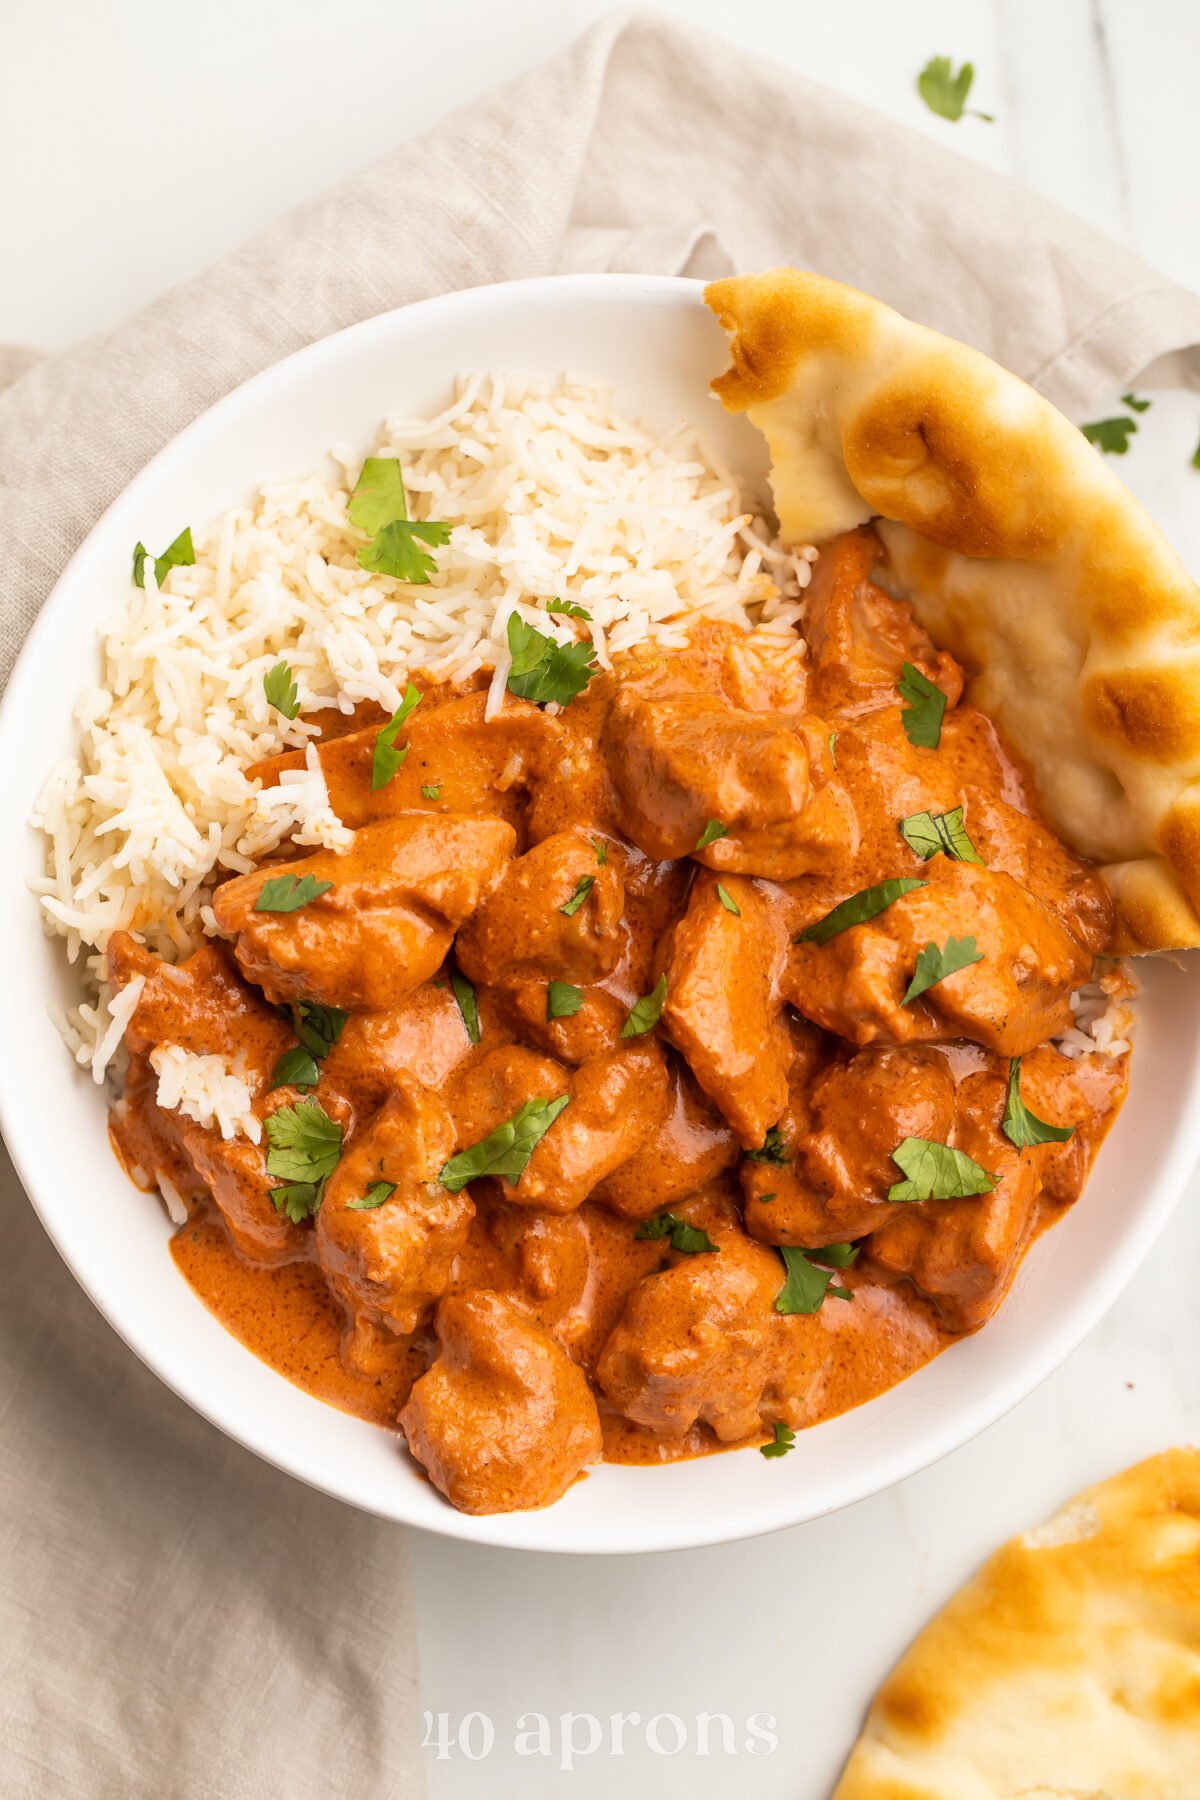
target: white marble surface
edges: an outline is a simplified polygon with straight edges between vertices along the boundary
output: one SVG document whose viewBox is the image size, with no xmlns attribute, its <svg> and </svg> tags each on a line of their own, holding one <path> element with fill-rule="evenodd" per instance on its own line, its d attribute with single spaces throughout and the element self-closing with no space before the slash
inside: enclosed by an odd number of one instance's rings
<svg viewBox="0 0 1200 1800">
<path fill-rule="evenodd" d="M 419 1604 L 424 1704 L 434 1713 L 489 1715 L 497 1744 L 483 1760 L 428 1757 L 430 1800 L 541 1800 L 550 1795 L 822 1800 L 873 1687 L 914 1630 L 999 1540 L 1050 1511 L 1076 1488 L 1160 1447 L 1197 1437 L 1200 1417 L 1200 1186 L 1195 1183 L 1173 1226 L 1110 1317 L 1041 1390 L 980 1439 L 899 1488 L 830 1519 L 749 1544 L 651 1559 L 581 1561 L 504 1555 L 423 1537 L 410 1544 Z M 607 9 L 599 0 L 340 0 L 209 0 L 201 10 L 164 0 L 38 7 L 11 0 L 0 17 L 0 338 L 58 347 L 107 324 L 275 217 L 283 208 L 566 41 Z M 662 10 L 717 31 L 733 18 L 744 41 L 1024 179 L 1136 247 L 1177 278 L 1200 287 L 1200 235 L 1194 227 L 1195 89 L 1200 72 L 1200 7 L 1192 0 L 780 0 L 669 0 Z M 1200 432 L 1200 398 L 1160 396 L 1123 468 L 1200 574 L 1200 477 L 1186 467 Z M 690 1747 L 676 1756 L 654 1755 L 631 1725 L 623 1758 L 602 1749 L 564 1770 L 559 1757 L 513 1754 L 515 1721 L 528 1711 L 598 1715 L 675 1713 L 688 1725 Z M 977 100 L 998 122 L 949 124 L 927 115 L 913 92 L 914 73 L 933 52 L 975 60 Z M 695 1752 L 696 1714 L 773 1715 L 779 1747 L 757 1755 Z"/>
</svg>

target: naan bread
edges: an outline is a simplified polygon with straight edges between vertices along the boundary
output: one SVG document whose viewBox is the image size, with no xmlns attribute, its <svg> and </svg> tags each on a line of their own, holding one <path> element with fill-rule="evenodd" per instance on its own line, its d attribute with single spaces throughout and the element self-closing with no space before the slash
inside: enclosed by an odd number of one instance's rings
<svg viewBox="0 0 1200 1800">
<path fill-rule="evenodd" d="M 1181 1449 L 1148 1460 L 1084 1493 L 1048 1524 L 1005 1545 L 921 1634 L 880 1689 L 833 1800 L 1118 1800 L 1196 1800 L 1200 1793 L 1200 1450 Z"/>
<path fill-rule="evenodd" d="M 746 412 L 768 439 L 777 512 L 786 542 L 818 542 L 878 515 L 895 590 L 909 597 L 928 632 L 975 673 L 971 696 L 1030 763 L 1046 815 L 1061 837 L 1099 864 L 1118 905 L 1124 951 L 1200 945 L 1200 592 L 1146 513 L 1079 431 L 1025 383 L 973 350 L 909 321 L 869 296 L 813 274 L 780 270 L 713 282 L 704 296 L 731 337 L 732 368 L 712 384 L 728 409 Z"/>
</svg>

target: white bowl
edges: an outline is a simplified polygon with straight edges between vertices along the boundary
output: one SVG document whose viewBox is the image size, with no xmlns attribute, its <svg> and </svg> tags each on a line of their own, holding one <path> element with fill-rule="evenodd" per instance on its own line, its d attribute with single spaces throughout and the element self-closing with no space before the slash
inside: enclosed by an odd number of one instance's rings
<svg viewBox="0 0 1200 1800">
<path fill-rule="evenodd" d="M 246 1447 L 307 1482 L 377 1514 L 480 1543 L 565 1552 L 612 1553 L 671 1549 L 742 1538 L 803 1521 L 876 1492 L 956 1448 L 1025 1396 L 1063 1360 L 1117 1298 L 1166 1221 L 1191 1166 L 1200 1101 L 1200 1011 L 1177 965 L 1146 966 L 1132 1092 L 1079 1205 L 1029 1253 L 1008 1302 L 989 1326 L 880 1398 L 803 1434 L 784 1461 L 744 1451 L 661 1468 L 599 1467 L 548 1511 L 474 1519 L 454 1512 L 415 1471 L 392 1436 L 314 1400 L 268 1369 L 225 1332 L 185 1284 L 168 1254 L 169 1223 L 158 1201 L 133 1189 L 108 1149 L 104 1095 L 72 1062 L 47 1014 L 47 1002 L 74 992 L 60 942 L 45 939 L 25 879 L 41 867 L 41 843 L 26 822 L 47 769 L 72 746 L 71 703 L 97 672 L 96 628 L 126 593 L 132 544 L 169 542 L 184 523 L 204 523 L 264 480 L 294 477 L 317 465 L 330 443 L 369 444 L 383 414 L 438 409 L 456 372 L 467 367 L 584 371 L 613 380 L 625 408 L 651 417 L 700 420 L 730 462 L 757 483 L 766 467 L 761 441 L 745 421 L 726 418 L 706 389 L 724 362 L 723 339 L 692 281 L 618 276 L 548 278 L 457 293 L 375 318 L 297 353 L 228 396 L 160 453 L 107 512 L 65 571 L 26 644 L 0 712 L 0 867 L 4 898 L 0 982 L 10 1033 L 0 1081 L 0 1125 L 23 1182 L 51 1237 L 87 1293 L 135 1352 L 185 1400 Z"/>
</svg>

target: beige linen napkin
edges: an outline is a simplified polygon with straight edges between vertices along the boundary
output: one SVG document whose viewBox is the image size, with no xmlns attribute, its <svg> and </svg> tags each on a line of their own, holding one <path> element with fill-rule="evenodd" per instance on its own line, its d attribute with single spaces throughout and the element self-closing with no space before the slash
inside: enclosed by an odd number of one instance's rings
<svg viewBox="0 0 1200 1800">
<path fill-rule="evenodd" d="M 137 469 L 204 407 L 285 353 L 361 318 L 443 290 L 556 270 L 609 269 L 710 274 L 790 260 L 854 282 L 996 355 L 1070 410 L 1089 406 L 1145 370 L 1200 385 L 1200 300 L 1158 277 L 1129 253 L 1015 185 L 831 93 L 701 35 L 651 18 L 609 18 L 565 54 L 395 151 L 112 332 L 51 360 L 10 359 L 0 407 L 0 680 L 69 553 Z M 55 1256 L 7 1168 L 0 1193 L 5 1251 L 0 1270 L 0 1352 L 6 1397 L 0 1489 L 0 1792 L 14 1800 L 81 1794 L 93 1800 L 407 1799 L 420 1793 L 413 1626 L 405 1581 L 406 1534 L 311 1493 L 232 1446 L 159 1385 L 101 1322 Z"/>
</svg>

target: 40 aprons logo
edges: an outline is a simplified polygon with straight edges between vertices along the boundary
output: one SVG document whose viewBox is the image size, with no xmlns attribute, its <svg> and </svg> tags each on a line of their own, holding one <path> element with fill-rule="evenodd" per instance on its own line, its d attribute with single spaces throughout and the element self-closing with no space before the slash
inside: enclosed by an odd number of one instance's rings
<svg viewBox="0 0 1200 1800">
<path fill-rule="evenodd" d="M 516 1717 L 509 1742 L 515 1755 L 555 1759 L 559 1770 L 571 1773 L 582 1759 L 593 1757 L 621 1757 L 646 1751 L 658 1756 L 728 1757 L 769 1755 L 778 1748 L 777 1720 L 768 1713 L 752 1713 L 739 1725 L 726 1713 L 701 1711 L 689 1719 L 669 1711 L 643 1716 L 637 1712 L 618 1712 L 603 1716 L 588 1712 L 569 1712 L 553 1715 L 530 1711 Z M 484 1760 L 496 1749 L 498 1737 L 496 1723 L 490 1715 L 474 1710 L 454 1719 L 449 1712 L 424 1711 L 422 1746 L 441 1762 L 459 1756 L 472 1761 Z"/>
</svg>

